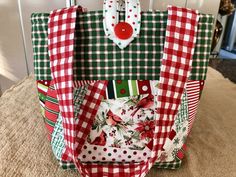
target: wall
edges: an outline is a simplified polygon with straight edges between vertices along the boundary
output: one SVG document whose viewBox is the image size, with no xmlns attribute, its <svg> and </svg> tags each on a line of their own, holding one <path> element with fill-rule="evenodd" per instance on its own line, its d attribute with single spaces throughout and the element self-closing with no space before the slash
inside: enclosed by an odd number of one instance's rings
<svg viewBox="0 0 236 177">
<path fill-rule="evenodd" d="M 0 93 L 11 86 L 13 84 L 27 75 L 26 68 L 24 57 L 25 58 L 23 49 L 23 45 L 21 35 L 21 30 L 19 21 L 18 10 L 17 4 L 15 0 L 1 0 L 0 3 Z"/>
<path fill-rule="evenodd" d="M 31 38 L 31 26 L 30 17 L 32 13 L 48 13 L 52 10 L 61 8 L 65 7 L 66 1 L 64 0 L 34 0 L 36 1 L 28 0 L 23 0 L 19 1 L 21 2 L 22 11 L 23 23 L 25 34 L 26 45 L 27 53 L 27 59 L 29 64 L 29 68 L 30 72 L 33 72 L 33 54 Z"/>
<path fill-rule="evenodd" d="M 27 76 L 27 72 L 24 52 L 22 36 L 20 22 L 17 0 L 0 0 L 0 94 L 17 82 Z M 33 57 L 31 41 L 31 31 L 30 16 L 32 12 L 48 12 L 54 9 L 59 8 L 65 7 L 65 0 L 39 0 L 35 1 L 29 0 L 19 0 L 22 7 L 22 11 L 25 31 L 28 67 L 30 72 L 33 72 Z"/>
</svg>

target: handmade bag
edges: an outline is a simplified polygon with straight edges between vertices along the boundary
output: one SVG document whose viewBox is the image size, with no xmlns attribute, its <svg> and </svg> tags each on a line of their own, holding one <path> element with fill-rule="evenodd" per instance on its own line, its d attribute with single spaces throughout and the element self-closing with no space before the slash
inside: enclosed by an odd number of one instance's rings
<svg viewBox="0 0 236 177">
<path fill-rule="evenodd" d="M 77 168 L 82 176 L 144 176 L 155 162 L 159 168 L 176 168 L 180 166 L 187 136 L 191 129 L 195 116 L 197 107 L 206 76 L 211 41 L 213 22 L 213 16 L 201 14 L 194 10 L 184 8 L 169 6 L 167 12 L 145 12 L 137 14 L 121 13 L 117 15 L 107 15 L 111 19 L 107 21 L 105 12 L 112 13 L 107 8 L 117 5 L 111 1 L 104 1 L 104 11 L 84 12 L 82 8 L 77 6 L 53 11 L 49 14 L 32 14 L 32 37 L 34 53 L 34 67 L 42 113 L 45 121 L 53 151 L 63 168 Z M 118 22 L 114 21 L 118 16 L 122 19 L 126 16 L 126 22 L 131 25 L 134 32 L 123 40 L 121 27 L 121 38 L 117 38 L 117 31 L 112 31 Z M 129 11 L 139 12 L 139 4 L 133 4 L 137 1 L 128 1 L 132 4 L 127 6 Z M 132 14 L 134 21 L 127 21 Z"/>
</svg>

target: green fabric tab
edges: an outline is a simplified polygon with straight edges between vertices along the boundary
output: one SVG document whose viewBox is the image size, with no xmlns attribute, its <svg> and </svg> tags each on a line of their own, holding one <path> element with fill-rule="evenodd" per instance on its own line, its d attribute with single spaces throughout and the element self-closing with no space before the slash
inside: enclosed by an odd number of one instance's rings
<svg viewBox="0 0 236 177">
<path fill-rule="evenodd" d="M 127 80 L 120 81 L 122 80 L 118 80 L 113 82 L 115 86 L 116 90 L 116 93 L 117 97 L 123 97 L 130 96 L 128 82 Z"/>
<path fill-rule="evenodd" d="M 133 94 L 134 95 L 138 95 L 139 94 L 138 91 L 137 87 L 137 83 L 136 82 L 138 81 L 132 80 L 130 81 L 131 83 Z"/>
<path fill-rule="evenodd" d="M 38 95 L 39 99 L 43 101 L 44 103 L 46 99 L 46 96 L 39 92 L 38 91 Z"/>
</svg>

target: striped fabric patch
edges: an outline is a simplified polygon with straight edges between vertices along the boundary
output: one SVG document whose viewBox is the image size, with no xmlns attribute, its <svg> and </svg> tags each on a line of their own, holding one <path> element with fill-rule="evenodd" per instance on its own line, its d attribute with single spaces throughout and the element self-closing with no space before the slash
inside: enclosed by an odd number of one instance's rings
<svg viewBox="0 0 236 177">
<path fill-rule="evenodd" d="M 51 81 L 47 81 L 39 80 L 38 82 L 37 80 L 37 85 L 38 93 L 40 100 L 43 100 L 41 101 L 45 102 L 45 97 L 46 99 L 47 92 L 50 82 Z"/>
<path fill-rule="evenodd" d="M 107 86 L 105 99 L 114 99 L 124 97 L 134 96 L 138 95 L 147 94 L 155 94 L 153 88 L 151 88 L 151 85 L 157 85 L 157 83 L 157 81 L 143 80 L 112 80 L 108 81 L 108 86 Z M 149 82 L 156 82 L 156 83 L 152 84 Z"/>
<path fill-rule="evenodd" d="M 192 126 L 196 116 L 196 113 L 200 97 L 200 93 L 203 88 L 204 82 L 205 81 L 197 81 L 189 80 L 187 84 L 186 90 L 187 92 L 188 102 L 189 118 L 188 134 L 190 133 Z"/>
<path fill-rule="evenodd" d="M 40 104 L 41 113 L 43 116 L 44 118 L 45 116 L 45 103 L 48 89 L 50 82 L 51 81 L 45 80 L 38 80 L 37 82 L 37 86 L 38 96 Z"/>
<path fill-rule="evenodd" d="M 45 124 L 47 129 L 49 133 L 49 137 L 48 135 L 49 140 L 51 140 L 51 136 L 53 132 L 55 125 L 56 122 L 58 118 L 59 112 L 59 107 L 57 97 L 57 93 L 55 89 L 54 88 L 53 83 L 51 83 L 50 88 L 49 86 L 48 91 L 45 103 Z"/>
<path fill-rule="evenodd" d="M 57 98 L 57 94 L 55 88 L 54 90 L 54 85 L 53 81 L 45 80 L 39 80 L 38 82 L 37 80 L 37 85 L 38 95 L 40 103 L 41 112 L 43 116 L 46 128 L 47 128 L 49 134 L 48 135 L 49 140 L 51 140 L 51 135 L 54 129 L 55 124 L 57 120 L 59 112 L 59 108 Z"/>
</svg>

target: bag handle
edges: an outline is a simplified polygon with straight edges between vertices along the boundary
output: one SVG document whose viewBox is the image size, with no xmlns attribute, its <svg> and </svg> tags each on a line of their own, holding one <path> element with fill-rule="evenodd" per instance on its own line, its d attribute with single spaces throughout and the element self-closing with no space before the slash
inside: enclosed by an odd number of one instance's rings
<svg viewBox="0 0 236 177">
<path fill-rule="evenodd" d="M 135 176 L 145 176 L 159 156 L 166 139 L 169 135 L 179 108 L 186 83 L 191 69 L 192 57 L 196 40 L 197 25 L 199 17 L 197 11 L 173 6 L 168 6 L 168 16 L 165 41 L 158 89 L 156 113 L 155 116 L 155 125 L 153 146 L 151 158 L 145 162 L 135 163 L 115 163 L 109 164 L 83 163 L 79 161 L 78 156 L 85 141 L 88 135 L 98 108 L 105 92 L 107 81 L 98 81 L 86 86 L 80 86 L 87 89 L 78 117 L 74 118 L 73 97 L 73 68 L 74 46 L 74 38 L 76 18 L 78 7 L 73 5 L 73 7 L 56 10 L 50 13 L 48 28 L 48 44 L 52 77 L 55 83 L 56 88 L 59 101 L 59 106 L 63 120 L 63 125 L 66 148 L 61 160 L 73 161 L 82 176 L 125 176 L 130 177 Z"/>
</svg>

